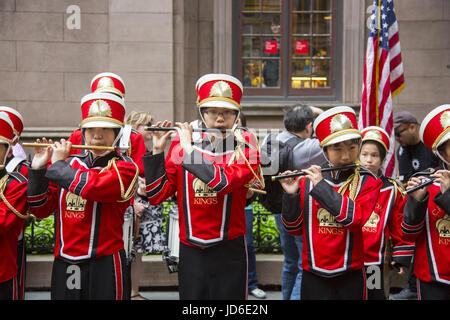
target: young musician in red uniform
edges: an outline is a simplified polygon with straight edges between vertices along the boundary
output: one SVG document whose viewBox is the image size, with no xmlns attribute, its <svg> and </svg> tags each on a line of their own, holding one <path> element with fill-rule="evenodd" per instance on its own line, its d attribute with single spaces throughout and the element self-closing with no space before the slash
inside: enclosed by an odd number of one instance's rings
<svg viewBox="0 0 450 320">
<path fill-rule="evenodd" d="M 13 125 L 8 115 L 4 112 L 0 112 L 0 199 L 0 247 L 2 251 L 0 255 L 0 299 L 16 300 L 20 298 L 20 275 L 18 271 L 17 256 L 18 258 L 18 243 L 19 235 L 23 232 L 24 224 L 28 209 L 26 198 L 27 186 L 27 181 L 25 177 L 18 172 L 14 172 L 8 173 L 5 168 L 5 161 L 13 142 L 14 136 Z"/>
<path fill-rule="evenodd" d="M 24 127 L 23 117 L 18 111 L 10 107 L 4 106 L 0 106 L 0 112 L 4 112 L 7 113 L 13 125 L 14 135 L 12 146 L 6 158 L 5 167 L 7 172 L 18 172 L 26 178 L 28 177 L 29 162 L 24 158 L 13 155 L 13 149 L 19 142 L 20 136 Z M 26 251 L 24 235 L 26 226 L 27 226 L 30 220 L 27 220 L 24 225 L 22 231 L 19 236 L 18 243 L 17 254 L 18 276 L 17 274 L 18 286 L 18 298 L 23 301 L 24 298 L 24 286 L 25 278 L 26 256 Z"/>
<path fill-rule="evenodd" d="M 93 149 L 86 153 L 69 156 L 71 143 L 63 139 L 48 147 L 36 149 L 29 174 L 28 201 L 33 214 L 39 217 L 46 216 L 56 211 L 56 239 L 52 277 L 51 293 L 52 299 L 120 299 L 129 298 L 123 288 L 128 288 L 123 237 L 124 214 L 130 199 L 135 193 L 138 177 L 138 168 L 132 160 L 116 151 L 97 150 Z M 118 135 L 123 125 L 125 111 L 123 99 L 109 93 L 92 93 L 83 97 L 81 101 L 82 122 L 80 126 L 87 145 L 117 147 Z M 47 169 L 47 164 L 51 159 L 51 164 Z"/>
<path fill-rule="evenodd" d="M 435 300 L 440 299 L 450 300 L 450 163 L 450 103 L 436 108 L 427 115 L 420 126 L 420 137 L 423 143 L 435 153 L 442 161 L 440 169 L 429 176 L 434 179 L 432 184 L 411 192 L 405 206 L 402 228 L 404 233 L 410 241 L 416 241 L 416 258 L 414 266 L 414 272 L 418 280 L 417 284 L 418 298 Z M 417 176 L 411 178 L 407 184 L 407 190 L 417 186 L 429 179 Z"/>
<path fill-rule="evenodd" d="M 369 300 L 385 300 L 383 269 L 386 245 L 391 237 L 393 246 L 392 251 L 392 265 L 399 270 L 399 275 L 404 273 L 404 267 L 408 267 L 411 261 L 414 249 L 414 243 L 404 241 L 401 228 L 401 224 L 403 217 L 403 210 L 407 197 L 402 187 L 397 184 L 395 180 L 385 177 L 382 173 L 382 167 L 385 157 L 389 151 L 390 145 L 389 136 L 383 128 L 373 126 L 362 129 L 362 144 L 359 159 L 362 166 L 369 170 L 383 182 L 374 210 L 367 221 L 362 228 L 364 243 L 364 261 L 367 280 L 368 296 Z"/>
<path fill-rule="evenodd" d="M 245 237 L 246 231 L 245 210 L 247 190 L 252 179 L 260 178 L 259 154 L 256 139 L 250 132 L 235 129 L 241 107 L 240 102 L 243 90 L 241 82 L 233 76 L 222 74 L 207 74 L 199 79 L 196 86 L 198 98 L 197 102 L 204 127 L 214 129 L 230 129 L 227 133 L 192 133 L 192 127 L 187 123 L 176 123 L 178 133 L 172 141 L 168 155 L 164 158 L 164 151 L 170 132 L 155 131 L 153 141 L 153 154 L 144 156 L 147 194 L 152 205 L 158 204 L 177 192 L 180 231 L 179 272 L 180 299 L 247 299 L 247 258 Z M 170 122 L 166 121 L 156 125 L 169 126 Z"/>
<path fill-rule="evenodd" d="M 108 93 L 113 94 L 121 98 L 125 99 L 125 85 L 123 80 L 118 74 L 107 72 L 106 72 L 95 75 L 91 81 L 91 91 L 98 93 Z M 138 165 L 141 177 L 145 176 L 142 162 L 142 158 L 146 151 L 145 143 L 141 134 L 132 128 L 129 138 L 129 143 L 130 147 L 126 154 L 128 156 L 132 158 L 134 162 Z M 73 145 L 80 145 L 84 144 L 81 129 L 76 129 L 68 139 Z M 77 154 L 83 152 L 79 149 L 72 149 L 70 154 Z M 118 134 L 122 135 L 122 132 Z"/>
<path fill-rule="evenodd" d="M 322 173 L 321 167 L 314 165 L 309 168 L 302 170 L 306 175 L 302 177 L 280 179 L 284 192 L 283 197 L 282 220 L 288 232 L 297 235 L 303 234 L 303 244 L 302 261 L 303 275 L 301 289 L 301 299 L 361 299 L 366 298 L 364 266 L 364 254 L 362 228 L 374 209 L 381 183 L 372 173 L 362 170 L 354 169 L 326 171 Z M 360 148 L 361 134 L 357 129 L 356 113 L 349 106 L 331 108 L 318 116 L 314 123 L 314 129 L 329 163 L 322 168 L 336 167 L 353 164 L 357 161 Z M 287 170 L 284 174 L 293 173 Z"/>
</svg>

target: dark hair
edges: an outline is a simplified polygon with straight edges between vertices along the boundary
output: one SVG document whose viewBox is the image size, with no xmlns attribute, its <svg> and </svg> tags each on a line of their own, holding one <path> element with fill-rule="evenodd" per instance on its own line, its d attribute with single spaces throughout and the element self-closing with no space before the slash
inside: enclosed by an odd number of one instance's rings
<svg viewBox="0 0 450 320">
<path fill-rule="evenodd" d="M 241 126 L 244 127 L 248 126 L 247 125 L 246 122 L 246 118 L 243 112 L 241 111 L 239 114 L 239 118 L 241 122 Z"/>
<path fill-rule="evenodd" d="M 447 140 L 438 147 L 437 146 L 437 151 L 442 155 L 444 155 L 445 149 L 447 144 L 450 143 L 450 140 Z"/>
<path fill-rule="evenodd" d="M 287 130 L 293 132 L 299 132 L 305 130 L 306 126 L 314 121 L 314 116 L 313 112 L 309 106 L 305 105 L 294 105 L 296 106 L 285 108 L 285 114 L 283 120 L 284 125 Z"/>
<path fill-rule="evenodd" d="M 353 145 L 354 144 L 360 145 L 361 141 L 361 138 L 356 138 L 352 139 L 346 140 L 329 145 L 323 147 L 324 149 L 324 151 L 326 151 L 328 147 L 332 146 L 334 147 L 338 147 L 342 142 L 351 141 L 349 142 Z"/>
<path fill-rule="evenodd" d="M 380 142 L 373 140 L 365 140 L 367 141 L 363 141 L 361 147 L 366 143 L 373 143 L 377 146 L 380 156 L 381 162 L 383 162 L 386 156 L 386 151 L 384 147 Z"/>
<path fill-rule="evenodd" d="M 121 128 L 118 128 L 114 127 L 113 129 L 112 127 L 115 137 L 116 139 L 117 137 L 120 132 Z M 86 128 L 82 128 L 82 130 L 81 128 L 83 139 L 85 135 L 85 132 Z"/>
</svg>

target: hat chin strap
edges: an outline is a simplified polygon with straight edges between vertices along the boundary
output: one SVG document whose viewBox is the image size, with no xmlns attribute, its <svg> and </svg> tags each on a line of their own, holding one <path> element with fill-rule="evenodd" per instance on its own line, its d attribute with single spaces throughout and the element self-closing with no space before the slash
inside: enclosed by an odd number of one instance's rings
<svg viewBox="0 0 450 320">
<path fill-rule="evenodd" d="M 446 164 L 447 168 L 450 168 L 450 162 L 446 161 L 439 151 L 435 150 L 433 150 L 433 153 L 437 156 Z"/>
</svg>

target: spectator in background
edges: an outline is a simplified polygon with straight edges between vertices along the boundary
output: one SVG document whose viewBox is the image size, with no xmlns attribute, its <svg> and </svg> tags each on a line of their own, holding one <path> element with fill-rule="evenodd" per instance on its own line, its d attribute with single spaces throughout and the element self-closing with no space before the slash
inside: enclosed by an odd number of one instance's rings
<svg viewBox="0 0 450 320">
<path fill-rule="evenodd" d="M 142 267 L 142 258 L 144 253 L 148 254 L 162 251 L 166 240 L 166 235 L 163 229 L 163 204 L 153 206 L 149 204 L 145 191 L 145 183 L 144 179 L 139 179 L 139 187 L 137 191 L 133 205 L 128 208 L 127 212 L 134 215 L 134 250 L 135 258 L 131 265 L 131 300 L 147 300 L 139 292 L 139 285 Z M 151 131 L 145 131 L 145 127 L 151 126 L 152 116 L 147 112 L 142 112 L 132 111 L 126 118 L 125 123 L 131 125 L 133 129 L 142 135 L 146 145 L 151 143 L 152 137 Z"/>
<path fill-rule="evenodd" d="M 287 109 L 283 121 L 285 128 L 280 134 L 276 135 L 271 134 L 266 137 L 261 146 L 263 169 L 267 178 L 265 178 L 267 195 L 261 198 L 263 205 L 275 215 L 276 224 L 280 234 L 281 247 L 284 255 L 284 260 L 282 272 L 282 292 L 283 300 L 300 300 L 300 293 L 302 273 L 301 263 L 302 259 L 301 254 L 303 245 L 301 236 L 290 235 L 285 229 L 281 220 L 281 200 L 283 193 L 280 183 L 278 181 L 272 182 L 269 176 L 288 170 L 299 170 L 307 168 L 314 164 L 319 165 L 323 164 L 326 160 L 319 144 L 319 140 L 313 137 L 313 121 L 319 114 L 323 112 L 321 109 L 304 105 L 297 105 Z M 270 168 L 272 172 L 267 177 L 265 173 L 270 171 Z"/>
</svg>

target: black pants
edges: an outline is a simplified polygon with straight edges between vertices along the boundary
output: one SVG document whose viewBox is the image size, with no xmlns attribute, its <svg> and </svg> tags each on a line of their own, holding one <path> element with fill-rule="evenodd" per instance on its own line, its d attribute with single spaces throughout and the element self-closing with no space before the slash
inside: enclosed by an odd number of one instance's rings
<svg viewBox="0 0 450 320">
<path fill-rule="evenodd" d="M 303 270 L 301 286 L 301 296 L 302 300 L 361 300 L 365 298 L 365 278 L 363 270 L 358 270 L 350 271 L 338 276 L 332 277 L 323 277 L 307 271 Z"/>
<path fill-rule="evenodd" d="M 426 282 L 418 279 L 417 283 L 419 299 L 422 300 L 450 300 L 450 286 L 439 282 Z"/>
<path fill-rule="evenodd" d="M 7 281 L 0 283 L 0 300 L 18 300 L 19 298 L 19 294 L 18 281 L 17 276 L 16 276 L 11 279 Z"/>
<path fill-rule="evenodd" d="M 222 299 L 241 300 L 247 298 L 247 256 L 245 238 L 246 237 L 242 236 L 235 239 L 226 241 L 208 248 L 202 249 L 193 247 L 180 243 L 178 274 L 180 297 L 181 300 L 187 300 L 212 299 L 217 300 Z"/>
<path fill-rule="evenodd" d="M 124 250 L 109 256 L 100 257 L 90 261 L 74 264 L 55 258 L 53 265 L 51 285 L 51 298 L 54 300 L 116 300 L 129 299 L 129 293 L 127 289 L 129 286 L 128 281 L 127 264 Z"/>
</svg>

